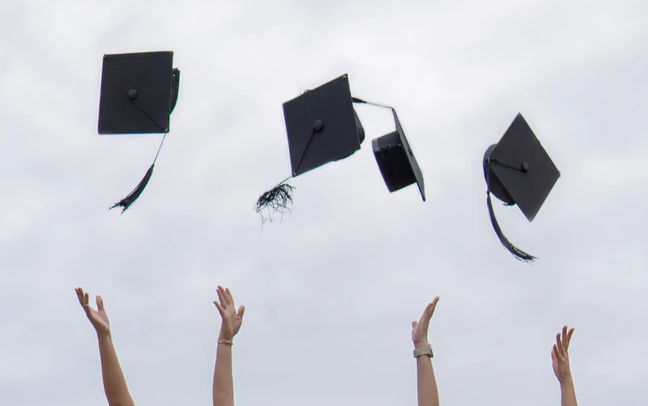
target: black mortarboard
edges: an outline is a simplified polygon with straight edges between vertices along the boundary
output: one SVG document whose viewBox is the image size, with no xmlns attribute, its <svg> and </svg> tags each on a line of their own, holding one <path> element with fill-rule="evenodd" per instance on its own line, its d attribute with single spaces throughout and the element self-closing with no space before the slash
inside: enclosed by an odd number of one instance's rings
<svg viewBox="0 0 648 406">
<path fill-rule="evenodd" d="M 114 134 L 163 133 L 169 133 L 170 115 L 176 104 L 178 95 L 180 70 L 173 68 L 173 51 L 104 55 L 101 86 L 98 131 L 100 135 Z M 153 163 L 140 183 L 130 194 L 112 207 L 123 207 L 122 214 L 139 197 L 149 181 L 160 150 L 165 138 L 163 138 Z"/>
<path fill-rule="evenodd" d="M 291 161 L 292 178 L 333 161 L 348 157 L 358 150 L 365 137 L 364 130 L 353 106 L 348 76 L 346 74 L 315 89 L 307 91 L 295 98 L 283 104 L 284 115 Z M 292 199 L 291 194 L 293 187 L 285 183 L 288 178 L 259 198 L 254 208 L 259 213 L 266 207 L 283 213 Z"/>
<path fill-rule="evenodd" d="M 498 143 L 490 146 L 485 153 L 483 161 L 484 174 L 488 188 L 487 195 L 487 202 L 492 224 L 502 244 L 518 259 L 531 262 L 536 258 L 520 250 L 511 244 L 501 231 L 494 214 L 490 197 L 490 191 L 507 205 L 513 205 L 517 204 L 529 221 L 533 220 L 560 176 L 560 173 L 521 114 L 518 114 L 504 135 Z"/>
<path fill-rule="evenodd" d="M 394 192 L 412 184 L 416 182 L 424 202 L 425 196 L 423 176 L 407 140 L 395 110 L 392 109 L 397 130 L 372 141 L 373 151 L 384 180 L 390 192 Z"/>
<path fill-rule="evenodd" d="M 283 104 L 284 115 L 288 139 L 293 177 L 297 176 L 327 163 L 348 157 L 358 150 L 364 138 L 364 131 L 353 106 L 348 77 L 344 75 Z"/>
</svg>

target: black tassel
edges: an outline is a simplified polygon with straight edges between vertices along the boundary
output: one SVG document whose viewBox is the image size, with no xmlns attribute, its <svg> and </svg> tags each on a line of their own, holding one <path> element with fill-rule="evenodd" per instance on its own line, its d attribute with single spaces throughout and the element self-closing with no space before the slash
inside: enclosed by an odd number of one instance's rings
<svg viewBox="0 0 648 406">
<path fill-rule="evenodd" d="M 255 211 L 260 214 L 263 219 L 262 211 L 267 209 L 270 213 L 269 218 L 272 222 L 272 214 L 278 212 L 282 214 L 290 212 L 289 205 L 293 203 L 292 195 L 294 187 L 286 183 L 282 182 L 270 190 L 262 194 L 257 201 L 254 207 Z"/>
<path fill-rule="evenodd" d="M 503 233 L 495 217 L 490 195 L 490 189 L 487 193 L 487 203 L 490 215 L 491 222 L 495 231 L 503 246 L 517 259 L 524 262 L 529 263 L 533 263 L 537 258 L 523 251 L 512 245 Z"/>
<path fill-rule="evenodd" d="M 139 183 L 135 189 L 126 197 L 111 207 L 110 206 L 110 210 L 116 207 L 122 207 L 122 214 L 137 200 L 147 185 L 152 175 L 155 163 L 150 166 L 143 179 Z"/>
</svg>

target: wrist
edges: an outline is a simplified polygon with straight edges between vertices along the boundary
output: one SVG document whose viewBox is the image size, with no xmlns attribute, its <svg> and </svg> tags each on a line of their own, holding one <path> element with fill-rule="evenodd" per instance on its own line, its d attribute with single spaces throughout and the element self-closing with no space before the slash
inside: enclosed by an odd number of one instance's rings
<svg viewBox="0 0 648 406">
<path fill-rule="evenodd" d="M 564 385 L 568 385 L 566 386 L 573 385 L 573 381 L 571 376 L 566 376 L 568 377 L 560 378 L 559 381 L 561 386 Z"/>
<path fill-rule="evenodd" d="M 98 332 L 97 330 L 97 338 L 100 340 L 107 340 L 111 339 L 111 335 L 110 331 L 106 332 Z"/>
<path fill-rule="evenodd" d="M 418 340 L 413 342 L 414 346 L 414 349 L 422 348 L 430 346 L 428 340 Z"/>
</svg>

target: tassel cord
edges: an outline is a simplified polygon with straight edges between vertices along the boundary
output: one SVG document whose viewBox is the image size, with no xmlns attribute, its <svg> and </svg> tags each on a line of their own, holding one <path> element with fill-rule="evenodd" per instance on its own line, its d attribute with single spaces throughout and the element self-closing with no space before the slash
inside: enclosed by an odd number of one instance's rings
<svg viewBox="0 0 648 406">
<path fill-rule="evenodd" d="M 491 198 L 490 181 L 490 177 L 488 169 L 486 172 L 488 189 L 487 190 L 487 204 L 489 212 L 491 223 L 502 245 L 517 259 L 523 262 L 529 263 L 533 263 L 537 258 L 521 250 L 513 245 L 507 238 L 502 231 L 497 221 L 492 204 Z"/>
<path fill-rule="evenodd" d="M 290 212 L 288 205 L 292 204 L 292 194 L 294 187 L 286 183 L 290 178 L 297 175 L 305 157 L 312 143 L 316 131 L 314 129 L 309 138 L 304 150 L 292 176 L 290 176 L 280 182 L 274 187 L 261 195 L 255 204 L 254 210 L 262 216 L 262 222 L 266 222 L 261 213 L 265 208 L 270 212 L 269 217 L 272 222 L 272 213 L 279 212 L 283 215 L 286 212 Z"/>
<path fill-rule="evenodd" d="M 512 165 L 504 163 L 496 159 L 494 159 L 488 158 L 487 163 L 495 163 L 508 168 L 521 172 L 524 172 L 522 168 L 520 167 L 516 167 Z"/>
<path fill-rule="evenodd" d="M 162 132 L 166 133 L 167 129 L 163 128 L 151 115 L 138 104 L 135 100 L 131 100 L 131 103 L 134 105 L 141 111 L 152 121 L 156 124 L 161 131 Z"/>
<path fill-rule="evenodd" d="M 155 165 L 165 140 L 168 133 L 165 133 L 156 154 L 152 165 Z"/>
</svg>

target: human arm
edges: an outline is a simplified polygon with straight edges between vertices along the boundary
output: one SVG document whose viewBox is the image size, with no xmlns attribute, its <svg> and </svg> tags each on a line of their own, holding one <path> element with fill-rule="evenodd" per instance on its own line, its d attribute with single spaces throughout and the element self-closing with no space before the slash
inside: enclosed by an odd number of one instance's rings
<svg viewBox="0 0 648 406">
<path fill-rule="evenodd" d="M 439 395 L 431 360 L 432 356 L 423 355 L 416 357 L 417 371 L 417 390 L 418 406 L 439 406 Z M 412 338 L 415 349 L 425 348 L 429 346 L 427 335 L 430 320 L 440 297 L 436 297 L 432 302 L 428 304 L 418 322 L 412 321 Z"/>
<path fill-rule="evenodd" d="M 568 349 L 572 334 L 573 334 L 574 330 L 573 328 L 568 331 L 568 327 L 564 325 L 562 332 L 556 335 L 556 344 L 553 345 L 552 352 L 552 363 L 555 374 L 560 383 L 561 395 L 561 406 L 577 406 L 577 403 L 573 381 L 570 367 Z"/>
<path fill-rule="evenodd" d="M 213 302 L 217 308 L 221 316 L 222 320 L 217 347 L 217 351 L 213 381 L 213 406 L 234 406 L 234 398 L 232 368 L 232 354 L 233 338 L 238 332 L 242 323 L 242 318 L 245 310 L 244 306 L 240 306 L 237 313 L 233 297 L 229 289 L 219 286 L 217 291 L 219 300 Z"/>
<path fill-rule="evenodd" d="M 76 288 L 76 293 L 79 301 L 97 334 L 101 363 L 104 389 L 108 402 L 110 406 L 134 406 L 134 404 L 127 387 L 112 341 L 109 321 L 105 311 L 103 301 L 100 296 L 96 296 L 97 310 L 92 309 L 89 304 L 89 294 L 84 292 L 82 288 Z"/>
</svg>

